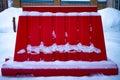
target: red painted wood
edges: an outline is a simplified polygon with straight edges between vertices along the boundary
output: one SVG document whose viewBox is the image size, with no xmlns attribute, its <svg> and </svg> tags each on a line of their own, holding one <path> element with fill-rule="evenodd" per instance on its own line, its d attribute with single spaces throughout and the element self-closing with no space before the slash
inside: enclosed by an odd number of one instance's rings
<svg viewBox="0 0 120 80">
<path fill-rule="evenodd" d="M 29 53 L 28 56 L 28 60 L 31 61 L 40 61 L 41 56 L 40 55 L 40 54 L 33 53 Z"/>
<path fill-rule="evenodd" d="M 54 26 L 53 29 L 55 32 L 56 38 L 54 38 L 54 43 L 56 43 L 58 45 L 64 45 L 66 43 L 65 40 L 65 16 L 53 16 L 54 24 L 53 22 Z M 54 54 L 55 60 L 59 60 L 64 61 L 69 59 L 66 57 L 66 53 L 56 52 Z"/>
<path fill-rule="evenodd" d="M 82 42 L 82 46 L 83 45 L 89 46 L 90 44 L 90 21 L 89 16 L 78 16 L 78 24 L 79 22 L 78 27 L 78 31 L 79 29 L 78 34 L 78 39 L 81 44 Z"/>
<path fill-rule="evenodd" d="M 97 12 L 97 7 L 95 6 L 36 6 L 32 7 L 34 6 L 31 6 L 27 7 L 29 6 L 24 6 L 23 9 L 23 11 L 33 11 L 46 12 Z"/>
<path fill-rule="evenodd" d="M 19 20 L 18 27 L 17 35 L 15 48 L 14 59 L 14 61 L 26 61 L 28 58 L 27 52 L 26 52 L 22 54 L 18 54 L 18 51 L 22 49 L 26 49 L 27 43 L 27 36 L 28 38 L 27 33 L 27 16 L 19 16 Z"/>
<path fill-rule="evenodd" d="M 89 16 L 78 16 L 78 39 L 80 44 L 81 42 L 81 44 L 86 46 L 90 46 L 90 41 L 91 43 L 90 38 L 90 20 Z M 86 60 L 84 61 L 89 61 L 89 53 L 81 52 L 79 54 L 79 60 L 84 60 L 82 61 Z"/>
<path fill-rule="evenodd" d="M 78 25 L 77 16 L 66 16 L 65 19 L 65 27 L 67 35 L 66 38 L 68 43 L 72 45 L 78 44 L 77 43 L 77 29 Z"/>
<path fill-rule="evenodd" d="M 105 47 L 104 37 L 103 33 L 101 16 L 92 16 L 90 17 L 91 21 L 92 30 L 91 34 L 92 38 L 91 37 L 91 42 L 95 44 L 93 45 L 101 50 L 101 53 L 97 54 L 94 54 L 94 58 L 92 59 L 97 60 L 106 60 L 107 59 Z"/>
<path fill-rule="evenodd" d="M 28 44 L 31 44 L 31 46 L 39 46 L 41 41 L 40 40 L 40 25 L 39 16 L 28 16 L 28 23 L 27 21 L 28 29 Z"/>
<path fill-rule="evenodd" d="M 69 58 L 69 54 L 68 53 L 60 53 L 60 52 L 55 52 L 53 54 L 54 55 L 54 58 L 55 60 L 66 61 L 70 60 Z M 72 60 L 72 59 L 71 60 Z"/>
<path fill-rule="evenodd" d="M 54 28 L 53 26 L 56 36 L 55 41 L 55 42 L 57 45 L 61 45 L 65 44 L 65 17 L 63 16 L 53 16 L 54 23 L 53 21 Z"/>
<path fill-rule="evenodd" d="M 50 54 L 49 52 L 49 54 L 41 53 L 40 52 L 41 60 L 48 61 L 54 61 L 55 60 L 54 57 L 53 53 Z"/>
<path fill-rule="evenodd" d="M 27 27 L 28 31 L 27 30 L 28 34 L 27 32 L 28 35 L 28 44 L 32 46 L 39 46 L 41 41 L 40 40 L 40 23 L 39 16 L 28 16 L 28 22 L 27 20 L 28 29 Z M 32 60 L 33 61 L 40 61 L 40 57 L 39 53 L 34 52 L 30 53 L 27 53 L 30 55 L 28 56 L 30 61 Z"/>
<path fill-rule="evenodd" d="M 2 68 L 2 75 L 5 76 L 11 76 L 24 75 L 39 76 L 81 76 L 90 75 L 94 73 L 98 74 L 96 73 L 102 73 L 106 75 L 117 75 L 118 73 L 118 69 L 117 68 L 115 69 L 110 68 L 108 69 L 103 68 L 99 69 L 11 69 L 7 68 L 6 70 L 6 68 Z"/>
<path fill-rule="evenodd" d="M 53 23 L 52 16 L 41 16 L 41 40 L 44 44 L 46 46 L 51 46 L 53 42 L 52 37 L 53 39 L 52 33 L 53 29 L 52 31 L 53 27 Z"/>
<path fill-rule="evenodd" d="M 65 31 L 67 35 L 66 34 L 66 39 L 67 43 L 69 43 L 71 45 L 76 45 L 78 43 L 77 32 L 78 23 L 77 16 L 66 16 L 65 19 L 65 30 L 67 31 Z M 79 60 L 78 57 L 78 52 L 77 52 L 73 50 L 74 51 L 71 51 L 67 53 L 68 59 L 69 60 Z"/>
<path fill-rule="evenodd" d="M 41 41 L 45 44 L 43 45 L 47 47 L 52 45 L 53 43 L 53 34 L 52 36 L 53 28 L 53 20 L 52 16 L 41 16 Z M 53 55 L 50 53 L 40 53 L 41 55 L 41 59 L 47 61 L 52 61 L 53 59 Z"/>
</svg>

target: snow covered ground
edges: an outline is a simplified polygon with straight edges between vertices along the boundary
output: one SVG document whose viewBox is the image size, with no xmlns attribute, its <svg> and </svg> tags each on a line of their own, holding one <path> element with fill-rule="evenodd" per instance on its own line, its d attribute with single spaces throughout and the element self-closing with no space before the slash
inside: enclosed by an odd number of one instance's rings
<svg viewBox="0 0 120 80">
<path fill-rule="evenodd" d="M 106 45 L 107 54 L 108 58 L 115 62 L 119 67 L 120 68 L 120 63 L 119 59 L 120 55 L 120 17 L 119 19 L 120 15 L 120 11 L 117 10 L 112 8 L 107 8 L 97 11 L 101 14 L 104 28 L 105 41 Z M 10 7 L 12 8 L 7 9 L 0 13 L 0 69 L 3 63 L 4 63 L 4 59 L 7 57 L 13 57 L 14 53 L 14 48 L 16 36 L 16 33 L 13 32 L 12 23 L 12 18 L 15 17 L 16 17 L 16 21 L 18 20 L 18 16 L 22 13 L 22 10 L 19 8 L 14 8 Z M 63 76 L 53 77 L 55 76 L 49 77 L 35 77 L 25 76 L 11 77 L 7 77 L 1 76 L 1 70 L 0 73 L 0 80 L 30 80 L 28 79 L 35 80 L 120 80 L 120 70 L 119 71 L 119 75 L 115 75 L 107 76 L 100 74 L 99 74 L 88 76 L 75 77 L 71 76 Z M 16 24 L 17 26 L 17 23 Z"/>
</svg>

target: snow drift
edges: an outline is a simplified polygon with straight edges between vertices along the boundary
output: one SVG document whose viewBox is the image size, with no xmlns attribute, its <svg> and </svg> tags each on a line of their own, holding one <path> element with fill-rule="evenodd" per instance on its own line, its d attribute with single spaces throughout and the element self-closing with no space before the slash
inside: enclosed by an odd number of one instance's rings
<svg viewBox="0 0 120 80">
<path fill-rule="evenodd" d="M 120 18 L 119 17 L 120 17 L 120 11 L 116 9 L 113 8 L 105 8 L 105 9 L 102 9 L 98 11 L 101 14 L 101 17 L 102 17 L 102 23 L 103 23 L 104 30 L 113 29 L 114 31 L 120 31 L 120 26 L 119 25 L 120 25 Z M 119 27 L 118 26 L 119 26 Z"/>
<path fill-rule="evenodd" d="M 12 8 L 9 8 L 0 13 L 0 32 L 4 33 L 9 32 L 13 32 L 13 23 L 12 20 L 14 16 L 16 19 L 16 26 L 18 22 L 18 16 L 22 13 L 22 9 L 20 8 L 16 8 L 10 7 Z"/>
</svg>

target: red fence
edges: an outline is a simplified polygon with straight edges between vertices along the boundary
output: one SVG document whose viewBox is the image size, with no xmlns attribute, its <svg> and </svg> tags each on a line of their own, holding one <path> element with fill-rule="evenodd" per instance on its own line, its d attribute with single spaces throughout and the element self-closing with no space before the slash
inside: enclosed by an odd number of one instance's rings
<svg viewBox="0 0 120 80">
<path fill-rule="evenodd" d="M 27 16 L 20 16 L 19 19 L 18 31 L 17 36 L 15 54 L 14 60 L 17 61 L 22 61 L 31 60 L 36 61 L 43 60 L 47 61 L 58 60 L 82 60 L 90 61 L 105 60 L 107 59 L 106 56 L 105 46 L 103 32 L 102 27 L 101 16 L 96 13 L 94 14 L 90 11 L 96 11 L 97 8 L 95 7 L 87 8 L 89 7 L 83 7 L 79 8 L 73 7 L 50 7 L 52 8 L 44 7 L 39 7 L 41 8 L 36 7 L 32 8 L 33 7 L 27 8 L 29 7 L 24 7 L 23 10 L 26 11 L 39 11 L 43 12 L 47 11 L 56 12 L 60 11 L 67 12 L 75 12 L 75 11 L 79 12 L 83 12 L 84 10 L 89 13 L 85 13 L 90 15 L 84 15 L 84 13 L 79 13 L 81 15 L 77 16 L 67 16 L 63 15 L 61 16 L 59 15 L 57 16 L 57 13 L 52 13 L 56 15 L 50 15 L 44 16 L 46 15 L 38 16 L 33 16 L 28 14 Z M 47 49 L 53 45 L 54 44 L 58 45 L 57 47 L 62 45 L 66 46 L 68 42 L 69 44 L 67 45 L 77 45 L 80 43 L 84 46 L 88 47 L 92 47 L 100 50 L 100 52 L 98 53 L 94 51 L 89 52 L 86 52 L 86 50 L 81 51 L 71 50 L 67 52 L 54 51 L 51 53 L 47 53 L 44 51 L 39 51 L 37 54 L 34 50 L 30 52 L 29 51 L 28 49 L 29 47 L 34 48 L 32 47 L 37 46 L 39 47 L 42 42 L 46 48 Z M 18 54 L 18 52 L 22 50 L 23 49 L 24 49 L 24 53 L 22 54 Z M 54 34 L 56 37 L 53 36 L 53 32 Z M 58 14 L 62 14 L 63 13 L 58 13 Z M 70 8 L 72 9 L 67 9 Z"/>
</svg>

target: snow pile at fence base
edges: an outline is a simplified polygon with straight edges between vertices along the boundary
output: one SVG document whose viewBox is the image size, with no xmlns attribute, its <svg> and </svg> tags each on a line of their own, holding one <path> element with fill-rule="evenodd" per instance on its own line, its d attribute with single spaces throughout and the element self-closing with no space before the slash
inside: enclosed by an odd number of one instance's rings
<svg viewBox="0 0 120 80">
<path fill-rule="evenodd" d="M 13 76 L 22 75 L 20 74 L 24 75 L 41 76 L 79 76 L 88 75 L 100 73 L 107 75 L 116 74 L 118 74 L 118 69 L 116 64 L 109 60 L 107 61 L 88 62 L 86 61 L 59 61 L 49 62 L 41 61 L 39 62 L 31 61 L 17 62 L 12 60 L 8 60 L 2 67 L 2 72 L 5 72 L 1 74 L 7 76 L 5 75 Z"/>
<path fill-rule="evenodd" d="M 66 61 L 57 61 L 59 60 L 55 61 L 49 61 L 51 62 L 42 61 L 38 62 L 34 61 L 30 61 L 18 62 L 14 61 L 11 59 L 6 62 L 5 63 L 3 67 L 3 68 L 7 68 L 22 69 L 80 69 L 78 68 L 84 69 L 88 69 L 86 68 L 93 69 L 98 69 L 105 68 L 106 69 L 117 68 L 116 64 L 110 60 L 106 61 L 95 61 L 91 62 L 87 61 L 72 61 L 74 60 Z"/>
</svg>

